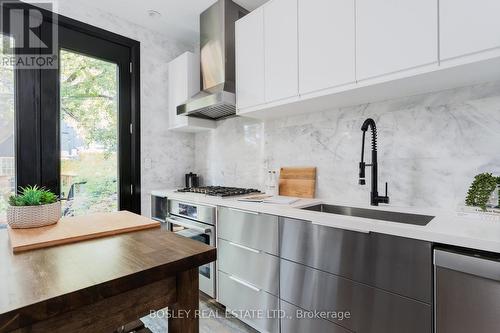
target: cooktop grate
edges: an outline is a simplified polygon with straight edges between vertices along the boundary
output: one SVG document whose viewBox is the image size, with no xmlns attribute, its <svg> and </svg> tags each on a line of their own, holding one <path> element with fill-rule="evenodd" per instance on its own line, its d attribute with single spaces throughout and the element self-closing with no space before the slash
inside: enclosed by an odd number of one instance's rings
<svg viewBox="0 0 500 333">
<path fill-rule="evenodd" d="M 255 189 L 239 188 L 235 187 L 213 186 L 204 186 L 202 187 L 195 187 L 179 189 L 178 188 L 177 192 L 190 193 L 198 193 L 207 195 L 212 196 L 227 197 L 232 196 L 245 195 L 257 193 L 261 193 L 259 190 Z"/>
</svg>

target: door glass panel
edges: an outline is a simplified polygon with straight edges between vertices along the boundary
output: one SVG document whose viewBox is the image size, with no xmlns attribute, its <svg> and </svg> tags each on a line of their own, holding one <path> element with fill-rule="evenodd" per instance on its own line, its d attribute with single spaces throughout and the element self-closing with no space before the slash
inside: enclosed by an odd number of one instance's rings
<svg viewBox="0 0 500 333">
<path fill-rule="evenodd" d="M 210 234 L 205 233 L 191 229 L 181 226 L 173 224 L 171 232 L 172 231 L 181 236 L 195 240 L 205 244 L 210 245 Z M 210 263 L 199 267 L 199 273 L 205 277 L 210 279 L 211 274 L 210 269 Z"/>
<path fill-rule="evenodd" d="M 60 120 L 61 160 L 61 197 L 65 198 L 63 212 L 67 216 L 73 216 L 96 212 L 105 212 L 116 211 L 118 207 L 118 78 L 118 68 L 116 64 L 66 50 L 60 50 Z"/>
<path fill-rule="evenodd" d="M 6 216 L 6 211 L 8 203 L 8 198 L 15 190 L 15 152 L 14 135 L 15 113 L 15 95 L 14 70 L 13 65 L 6 61 L 0 61 L 0 229 L 5 226 Z M 9 45 L 12 45 L 13 39 L 7 36 L 0 34 L 0 55 L 2 59 L 8 59 Z"/>
</svg>

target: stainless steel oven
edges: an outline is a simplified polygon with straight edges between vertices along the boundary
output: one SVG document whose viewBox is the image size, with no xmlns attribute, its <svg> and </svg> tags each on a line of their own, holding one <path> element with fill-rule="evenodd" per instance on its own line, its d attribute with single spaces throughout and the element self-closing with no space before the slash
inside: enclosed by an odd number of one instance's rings
<svg viewBox="0 0 500 333">
<path fill-rule="evenodd" d="M 181 236 L 193 239 L 211 246 L 215 246 L 215 242 L 216 234 L 215 229 L 216 207 L 202 205 L 174 200 L 168 200 L 167 204 L 168 208 L 168 213 L 165 219 L 169 230 Z M 210 263 L 199 267 L 199 284 L 200 290 L 211 297 L 215 298 L 216 282 L 216 275 L 215 262 Z"/>
</svg>

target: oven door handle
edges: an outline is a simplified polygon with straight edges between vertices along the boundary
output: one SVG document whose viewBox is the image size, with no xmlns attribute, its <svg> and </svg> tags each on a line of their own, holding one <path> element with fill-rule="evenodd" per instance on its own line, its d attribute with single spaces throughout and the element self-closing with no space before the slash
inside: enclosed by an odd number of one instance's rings
<svg viewBox="0 0 500 333">
<path fill-rule="evenodd" d="M 185 222 L 181 222 L 181 221 L 166 217 L 165 220 L 170 223 L 181 226 L 186 228 L 191 229 L 202 232 L 203 233 L 209 233 L 213 230 L 212 229 L 211 227 L 205 228 L 193 225 L 189 223 Z"/>
</svg>

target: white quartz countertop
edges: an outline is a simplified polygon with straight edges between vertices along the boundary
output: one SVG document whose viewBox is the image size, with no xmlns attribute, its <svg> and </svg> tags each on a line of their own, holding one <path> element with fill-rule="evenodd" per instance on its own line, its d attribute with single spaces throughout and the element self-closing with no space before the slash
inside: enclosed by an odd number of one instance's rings
<svg viewBox="0 0 500 333">
<path fill-rule="evenodd" d="M 325 202 L 319 199 L 301 199 L 291 205 L 284 205 L 238 201 L 236 198 L 223 198 L 191 193 L 180 193 L 173 190 L 159 190 L 152 191 L 152 195 L 202 204 L 227 207 L 297 219 L 310 221 L 314 224 L 367 233 L 374 232 L 416 239 L 492 252 L 500 253 L 500 216 L 496 216 L 431 209 L 419 209 L 388 206 L 381 206 L 377 207 L 353 205 L 331 201 Z M 318 212 L 299 209 L 320 203 L 337 204 L 347 206 L 405 213 L 436 216 L 435 218 L 425 226 L 419 226 L 393 222 L 388 222 L 379 220 Z"/>
</svg>

